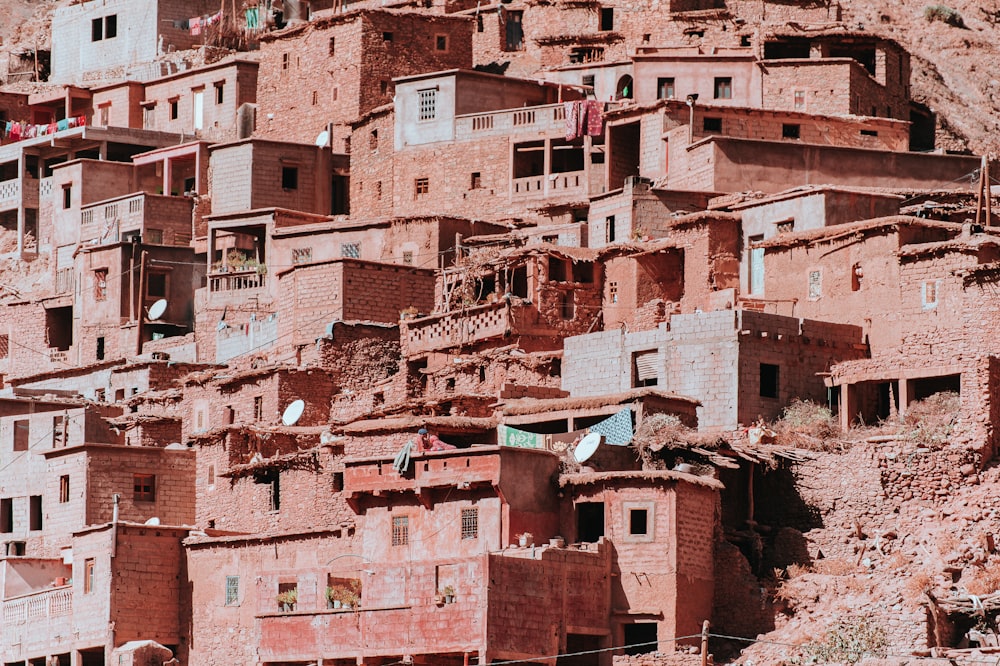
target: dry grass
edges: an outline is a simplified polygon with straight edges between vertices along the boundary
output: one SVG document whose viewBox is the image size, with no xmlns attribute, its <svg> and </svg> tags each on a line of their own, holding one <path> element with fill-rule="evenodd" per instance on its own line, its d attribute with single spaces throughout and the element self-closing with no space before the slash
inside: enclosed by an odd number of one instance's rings
<svg viewBox="0 0 1000 666">
<path fill-rule="evenodd" d="M 813 568 L 816 573 L 835 576 L 845 576 L 856 573 L 858 569 L 857 565 L 852 562 L 845 559 L 837 558 L 828 558 L 826 559 L 818 560 L 814 563 Z"/>
<path fill-rule="evenodd" d="M 634 435 L 633 443 L 643 464 L 648 468 L 662 468 L 663 462 L 658 458 L 661 451 L 684 449 L 696 447 L 713 450 L 728 442 L 717 434 L 699 432 L 683 424 L 678 417 L 672 414 L 657 413 L 645 417 Z"/>
<path fill-rule="evenodd" d="M 990 558 L 984 565 L 976 567 L 970 574 L 963 576 L 962 581 L 969 594 L 980 596 L 994 593 L 1000 590 L 1000 558 L 995 556 Z"/>
<path fill-rule="evenodd" d="M 931 449 L 939 449 L 947 445 L 952 431 L 957 421 L 960 408 L 960 395 L 954 392 L 940 392 L 932 395 L 925 399 L 909 404 L 903 422 L 906 439 Z"/>
<path fill-rule="evenodd" d="M 932 576 L 923 571 L 917 571 L 912 574 L 905 584 L 905 589 L 909 598 L 915 598 L 922 597 L 923 594 L 934 587 L 934 582 Z"/>
<path fill-rule="evenodd" d="M 838 439 L 840 432 L 837 422 L 829 409 L 816 403 L 796 399 L 784 409 L 781 418 L 772 425 L 779 443 L 805 449 L 827 451 L 839 448 L 843 443 Z"/>
</svg>

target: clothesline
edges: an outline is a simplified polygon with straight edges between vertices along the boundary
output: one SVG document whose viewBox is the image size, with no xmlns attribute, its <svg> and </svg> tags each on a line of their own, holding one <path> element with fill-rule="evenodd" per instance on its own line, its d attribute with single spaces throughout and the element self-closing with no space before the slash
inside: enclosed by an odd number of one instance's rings
<svg viewBox="0 0 1000 666">
<path fill-rule="evenodd" d="M 577 101 L 564 102 L 565 114 L 565 124 L 566 128 L 565 135 L 566 140 L 573 140 L 587 135 L 592 136 L 600 136 L 603 131 L 603 116 L 604 104 L 596 100 L 581 100 Z"/>
<path fill-rule="evenodd" d="M 77 116 L 45 124 L 36 124 L 14 121 L 0 121 L 0 138 L 8 139 L 12 142 L 48 135 L 71 128 L 87 126 L 87 116 Z"/>
<path fill-rule="evenodd" d="M 189 30 L 191 35 L 200 35 L 202 29 L 207 28 L 221 20 L 223 15 L 221 8 L 217 13 L 210 15 L 206 15 L 184 19 L 174 20 L 172 24 L 174 28 L 184 30 Z"/>
</svg>

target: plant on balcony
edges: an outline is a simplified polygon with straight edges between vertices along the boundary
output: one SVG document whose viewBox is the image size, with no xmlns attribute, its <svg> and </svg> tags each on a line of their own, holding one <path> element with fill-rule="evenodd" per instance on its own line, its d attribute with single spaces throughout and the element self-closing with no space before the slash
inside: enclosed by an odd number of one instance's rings
<svg viewBox="0 0 1000 666">
<path fill-rule="evenodd" d="M 283 611 L 293 611 L 297 602 L 297 588 L 293 588 L 280 592 L 275 599 Z"/>
<path fill-rule="evenodd" d="M 255 257 L 249 257 L 243 252 L 239 250 L 230 250 L 226 256 L 226 259 L 217 261 L 212 264 L 212 272 L 236 272 L 255 271 L 259 274 L 266 274 L 267 270 L 266 265 L 262 263 Z"/>
<path fill-rule="evenodd" d="M 442 592 L 444 597 L 444 600 L 446 604 L 454 603 L 455 599 L 455 590 L 452 585 L 448 585 L 443 588 Z"/>
<path fill-rule="evenodd" d="M 333 608 L 354 608 L 358 606 L 360 601 L 361 588 L 361 584 L 359 580 L 354 579 L 349 581 L 344 585 L 335 585 L 326 587 L 326 595 L 328 602 L 328 607 Z"/>
</svg>

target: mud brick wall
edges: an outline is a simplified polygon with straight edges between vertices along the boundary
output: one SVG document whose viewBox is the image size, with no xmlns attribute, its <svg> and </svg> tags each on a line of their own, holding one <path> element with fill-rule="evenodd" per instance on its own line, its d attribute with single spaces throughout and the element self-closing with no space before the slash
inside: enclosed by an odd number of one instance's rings
<svg viewBox="0 0 1000 666">
<path fill-rule="evenodd" d="M 394 208 L 396 181 L 394 175 L 395 152 L 393 146 L 395 115 L 392 108 L 374 112 L 353 127 L 350 135 L 349 150 L 351 156 L 350 167 L 350 195 L 351 207 L 356 216 L 364 210 L 364 217 L 374 218 L 393 215 Z M 400 186 L 412 195 L 412 189 L 403 187 L 401 179 Z"/>
<path fill-rule="evenodd" d="M 328 123 L 346 125 L 374 108 L 391 102 L 394 92 L 393 78 L 429 72 L 472 66 L 472 19 L 466 17 L 430 15 L 404 11 L 368 10 L 318 20 L 265 38 L 261 45 L 261 59 L 257 96 L 259 107 L 256 133 L 262 136 L 311 144 Z M 447 48 L 441 51 L 436 48 L 438 35 L 447 38 Z M 345 127 L 335 130 L 336 140 L 347 136 Z M 334 150 L 341 150 L 335 139 Z M 391 41 L 383 38 L 391 32 Z"/>
</svg>

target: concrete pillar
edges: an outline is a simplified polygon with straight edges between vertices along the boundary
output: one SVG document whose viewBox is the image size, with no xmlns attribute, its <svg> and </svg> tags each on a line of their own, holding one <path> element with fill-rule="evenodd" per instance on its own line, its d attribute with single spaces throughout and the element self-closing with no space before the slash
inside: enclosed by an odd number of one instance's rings
<svg viewBox="0 0 1000 666">
<path fill-rule="evenodd" d="M 898 412 L 899 418 L 902 419 L 906 414 L 908 403 L 911 401 L 910 396 L 912 392 L 912 388 L 910 385 L 910 381 L 904 378 L 900 378 L 898 381 L 898 404 L 899 402 Z"/>
<path fill-rule="evenodd" d="M 550 139 L 544 139 L 543 172 L 543 193 L 545 197 L 549 195 L 550 181 L 549 177 L 551 173 L 551 153 L 552 147 Z"/>
<path fill-rule="evenodd" d="M 166 197 L 171 195 L 172 169 L 172 163 L 170 158 L 165 158 L 163 165 L 163 193 Z"/>
<path fill-rule="evenodd" d="M 841 430 L 847 431 L 851 426 L 853 417 L 857 410 L 857 399 L 853 385 L 844 384 L 840 386 L 840 402 L 839 409 Z"/>
</svg>

